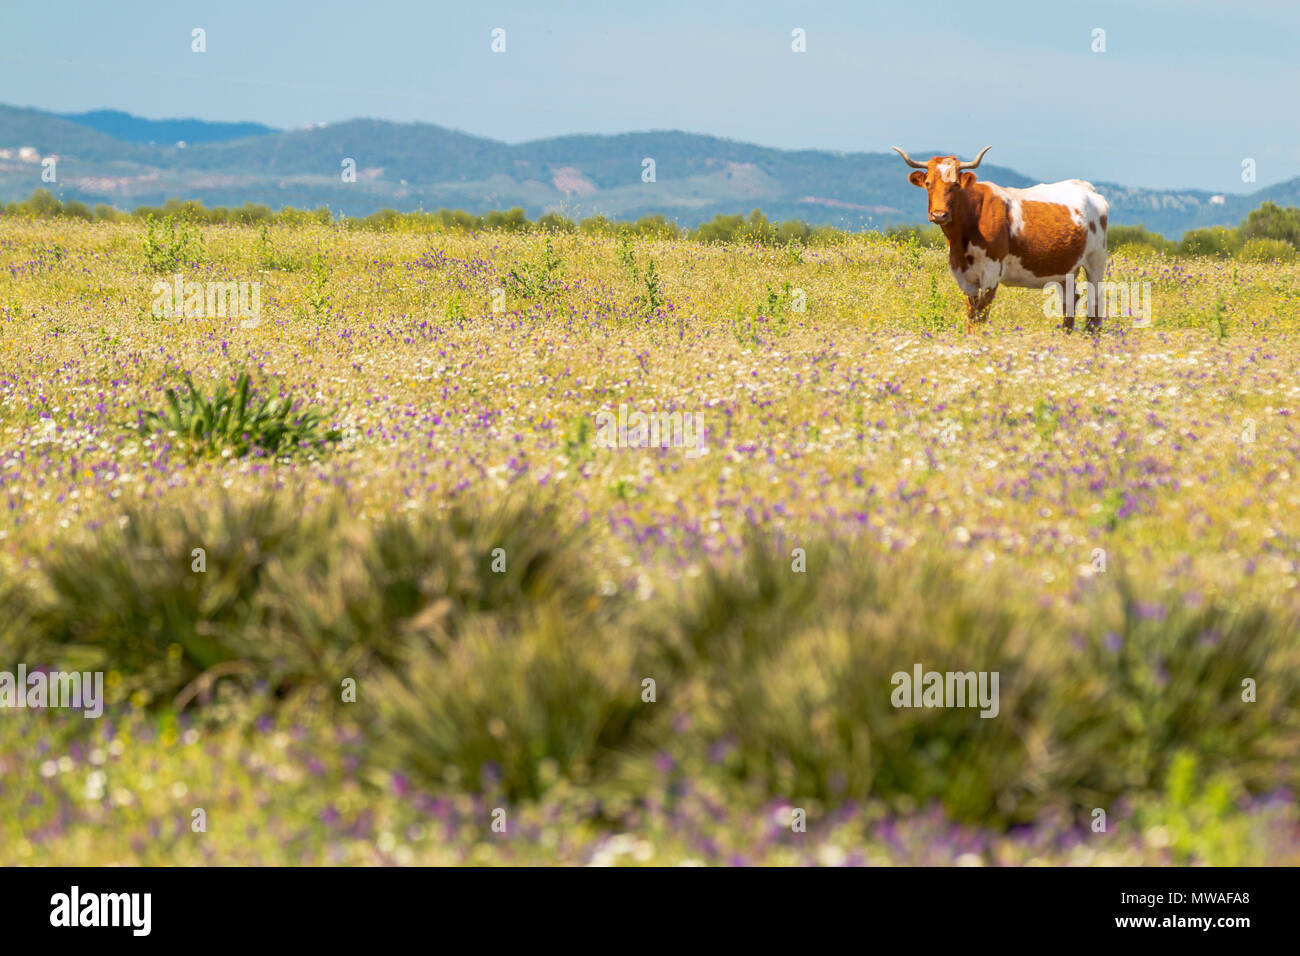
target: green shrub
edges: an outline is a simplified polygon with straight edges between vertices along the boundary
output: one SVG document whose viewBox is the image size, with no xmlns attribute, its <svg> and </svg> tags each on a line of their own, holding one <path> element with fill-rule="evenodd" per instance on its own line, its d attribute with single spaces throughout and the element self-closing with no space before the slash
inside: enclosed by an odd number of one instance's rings
<svg viewBox="0 0 1300 956">
<path fill-rule="evenodd" d="M 1212 607 L 1190 612 L 1180 605 L 1140 602 L 1123 582 L 1103 590 L 1082 635 L 1070 636 L 1075 624 L 1059 613 L 1047 614 L 1009 580 L 967 584 L 947 560 L 909 558 L 907 564 L 861 547 L 814 548 L 806 546 L 807 574 L 794 573 L 780 551 L 767 544 L 750 544 L 743 561 L 711 571 L 667 623 L 649 625 L 656 657 L 649 670 L 678 691 L 659 720 L 690 719 L 691 735 L 648 734 L 693 770 L 750 780 L 776 795 L 829 801 L 877 796 L 902 812 L 935 800 L 958 819 L 1025 823 L 1050 808 L 1106 806 L 1123 795 L 1160 788 L 1173 753 L 1190 752 L 1209 772 L 1230 771 L 1253 793 L 1275 786 L 1300 756 L 1300 657 L 1294 641 L 1295 615 Z M 973 708 L 894 708 L 890 701 L 892 674 L 911 673 L 915 664 L 939 672 L 998 671 L 1001 707 L 996 718 L 982 719 Z M 1248 677 L 1269 688 L 1268 702 L 1244 703 L 1242 681 Z M 723 742 L 731 749 L 720 770 L 704 751 Z M 629 784 L 644 782 L 645 765 L 631 762 L 622 771 Z"/>
<path fill-rule="evenodd" d="M 303 262 L 296 256 L 280 252 L 275 246 L 271 238 L 268 223 L 263 223 L 259 238 L 259 257 L 261 268 L 265 270 L 275 270 L 289 272 L 293 272 L 302 268 Z"/>
<path fill-rule="evenodd" d="M 556 212 L 549 212 L 538 218 L 537 227 L 545 231 L 558 232 L 575 232 L 578 227 L 573 221 Z"/>
<path fill-rule="evenodd" d="M 729 242 L 733 241 L 744 224 L 744 218 L 739 215 L 727 215 L 717 214 L 712 221 L 699 225 L 691 234 L 692 239 L 702 242 Z"/>
<path fill-rule="evenodd" d="M 1181 255 L 1199 255 L 1229 257 L 1241 250 L 1242 240 L 1239 230 L 1222 227 L 1213 227 L 1189 230 L 1177 245 L 1176 252 Z"/>
<path fill-rule="evenodd" d="M 263 395 L 253 388 L 250 375 L 242 371 L 232 387 L 225 381 L 218 384 L 210 399 L 198 391 L 188 373 L 183 377 L 187 391 L 180 394 L 172 387 L 166 389 L 167 406 L 161 411 L 140 409 L 136 422 L 129 426 L 148 439 L 161 433 L 177 435 L 186 451 L 201 455 L 243 456 L 255 451 L 274 456 L 318 449 L 341 438 L 340 432 L 324 428 L 325 414 L 315 409 L 296 410 L 291 395 Z"/>
<path fill-rule="evenodd" d="M 523 209 L 518 206 L 507 211 L 490 211 L 483 220 L 484 229 L 507 232 L 527 232 L 532 227 Z"/>
<path fill-rule="evenodd" d="M 145 230 L 141 238 L 141 248 L 146 269 L 154 273 L 172 273 L 194 263 L 202 256 L 202 235 L 184 219 L 179 220 L 168 214 L 160 220 L 151 212 L 146 218 Z"/>
<path fill-rule="evenodd" d="M 1300 655 L 1293 637 L 1298 623 L 1293 612 L 1217 604 L 1191 605 L 1184 601 L 1161 601 L 1138 595 L 1133 583 L 1123 579 L 1097 596 L 1092 615 L 1094 634 L 1068 671 L 1088 706 L 1056 713 L 1053 722 L 1059 756 L 1048 779 L 1056 787 L 1078 794 L 1084 800 L 1112 800 L 1130 790 L 1159 789 L 1179 754 L 1191 755 L 1206 774 L 1229 773 L 1255 793 L 1277 786 L 1279 766 L 1296 765 L 1300 724 Z M 1247 700 L 1247 681 L 1253 682 L 1255 700 Z"/>
<path fill-rule="evenodd" d="M 119 523 L 33 555 L 21 579 L 0 581 L 0 647 L 20 660 L 112 669 L 118 691 L 165 703 L 216 675 L 261 678 L 282 695 L 305 689 L 338 702 L 343 679 L 357 680 L 357 704 L 347 708 L 367 736 L 370 770 L 401 773 L 419 783 L 534 797 L 560 777 L 633 796 L 664 773 L 660 756 L 698 779 L 774 796 L 823 802 L 876 797 L 900 813 L 937 801 L 957 820 L 1023 823 L 1053 811 L 1077 814 L 1127 798 L 1164 800 L 1190 759 L 1214 794 L 1176 799 L 1194 816 L 1222 804 L 1216 792 L 1257 794 L 1300 783 L 1300 663 L 1295 610 L 1153 599 L 1120 576 L 1095 582 L 1092 597 L 1070 610 L 1041 604 L 1032 590 L 990 571 L 974 580 L 943 553 L 896 555 L 864 543 L 804 543 L 807 573 L 792 571 L 786 550 L 763 538 L 646 604 L 619 587 L 604 595 L 582 538 L 559 527 L 554 508 L 524 503 L 357 521 L 339 503 L 305 515 L 268 499 L 198 509 L 130 506 Z M 894 675 L 917 666 L 926 671 L 999 673 L 998 715 L 983 719 L 978 707 L 894 707 Z M 641 700 L 646 677 L 656 680 L 657 703 Z M 195 548 L 206 549 L 203 573 L 194 570 Z"/>
<path fill-rule="evenodd" d="M 1238 255 L 1243 261 L 1258 262 L 1274 261 L 1291 262 L 1296 259 L 1297 248 L 1289 243 L 1280 239 L 1264 238 L 1254 238 L 1243 242 Z"/>
<path fill-rule="evenodd" d="M 504 285 L 525 299 L 531 300 L 552 301 L 558 295 L 562 285 L 563 263 L 554 250 L 552 242 L 549 236 L 545 240 L 542 255 L 538 261 L 525 261 L 514 266 L 502 280 Z"/>
<path fill-rule="evenodd" d="M 644 708 L 632 644 L 615 632 L 598 626 L 581 608 L 568 610 L 552 599 L 530 608 L 519 618 L 478 617 L 465 621 L 454 635 L 434 616 L 412 632 L 400 668 L 380 672 L 373 686 L 378 714 L 370 750 L 375 765 L 433 785 L 461 782 L 469 789 L 500 792 L 510 798 L 539 795 L 561 775 L 582 780 L 599 768 L 625 739 L 632 724 Z"/>
<path fill-rule="evenodd" d="M 455 511 L 444 517 L 391 519 L 373 529 L 363 550 L 367 576 L 352 575 L 353 587 L 336 585 L 336 579 L 304 580 L 303 602 L 293 604 L 294 614 L 328 599 L 342 602 L 320 607 L 319 620 L 353 622 L 356 632 L 335 635 L 333 645 L 372 648 L 380 664 L 368 689 L 378 719 L 367 727 L 374 764 L 435 786 L 457 775 L 473 790 L 484 785 L 484 771 L 499 777 L 499 786 L 509 796 L 536 795 L 549 783 L 548 766 L 561 773 L 580 774 L 598 765 L 624 736 L 641 707 L 639 673 L 633 669 L 634 645 L 616 624 L 617 602 L 600 596 L 586 560 L 583 539 L 559 530 L 553 508 L 509 505 L 481 512 Z M 333 560 L 345 565 L 357 559 L 335 548 Z"/>
<path fill-rule="evenodd" d="M 230 221 L 242 224 L 253 224 L 269 219 L 273 214 L 268 206 L 249 202 L 230 212 Z"/>
<path fill-rule="evenodd" d="M 1170 760 L 1162 800 L 1138 802 L 1135 823 L 1144 830 L 1160 826 L 1171 837 L 1170 851 L 1178 865 L 1193 865 L 1205 861 L 1213 861 L 1210 865 L 1231 866 L 1249 865 L 1253 854 L 1252 823 L 1240 813 L 1240 803 L 1246 795 L 1238 779 L 1231 772 L 1219 771 L 1205 777 L 1194 754 L 1181 751 Z"/>
<path fill-rule="evenodd" d="M 24 582 L 0 581 L 0 608 L 14 629 L 1 632 L 4 650 L 30 662 L 79 665 L 113 672 L 114 701 L 131 694 L 141 704 L 187 703 L 213 677 L 263 680 L 282 695 L 302 688 L 340 703 L 343 679 L 358 681 L 358 718 L 370 741 L 371 766 L 437 786 L 459 773 L 477 789 L 486 769 L 509 795 L 536 794 L 559 772 L 579 773 L 598 764 L 623 737 L 643 705 L 633 643 L 613 623 L 614 602 L 596 592 L 580 540 L 558 530 L 553 508 L 512 505 L 437 515 L 408 513 L 367 525 L 334 506 L 305 516 L 269 497 L 244 503 L 225 501 L 209 510 L 130 506 L 119 522 L 43 553 Z"/>
<path fill-rule="evenodd" d="M 681 237 L 682 231 L 676 223 L 669 221 L 662 213 L 649 216 L 645 216 L 635 221 L 629 228 L 632 234 L 645 238 L 662 239 L 675 239 Z"/>
<path fill-rule="evenodd" d="M 48 190 L 44 189 L 33 190 L 32 196 L 25 201 L 14 203 L 7 207 L 7 214 L 34 218 L 44 218 L 57 216 L 62 213 L 62 202 Z"/>
<path fill-rule="evenodd" d="M 910 225 L 908 226 L 894 226 L 887 229 L 886 236 L 905 247 L 913 246 L 922 248 L 937 249 L 945 248 L 947 241 L 941 229 L 936 226 L 924 226 Z"/>
<path fill-rule="evenodd" d="M 1134 226 L 1110 225 L 1107 231 L 1107 244 L 1109 249 L 1115 250 L 1126 247 L 1134 247 L 1145 250 L 1171 253 L 1175 251 L 1176 245 L 1157 233 L 1151 232 L 1141 225 Z"/>
<path fill-rule="evenodd" d="M 329 317 L 330 301 L 330 294 L 328 289 L 330 274 L 326 266 L 323 254 L 318 250 L 311 260 L 311 269 L 307 281 L 306 295 L 309 315 L 319 323 Z"/>
<path fill-rule="evenodd" d="M 582 547 L 558 530 L 552 509 L 507 505 L 471 513 L 460 509 L 437 515 L 408 513 L 371 524 L 350 518 L 338 504 L 304 515 L 270 496 L 245 502 L 223 499 L 210 509 L 132 505 L 114 522 L 85 537 L 69 536 L 31 561 L 33 570 L 25 577 L 0 578 L 3 651 L 33 662 L 76 659 L 122 674 L 126 688 L 165 701 L 207 669 L 238 660 L 279 689 L 322 680 L 332 689 L 343 676 L 370 676 L 385 668 L 404 674 L 433 634 L 454 638 L 474 621 L 519 622 L 550 602 L 583 626 L 596 624 L 595 611 L 606 606 L 585 570 Z"/>
<path fill-rule="evenodd" d="M 760 209 L 753 209 L 748 218 L 738 215 L 718 214 L 710 221 L 700 225 L 689 233 L 691 239 L 702 242 L 739 242 L 778 246 L 810 241 L 819 232 L 809 225 L 798 220 L 790 220 L 779 223 L 770 222 Z"/>
<path fill-rule="evenodd" d="M 196 200 L 181 200 L 177 198 L 168 198 L 160 209 L 161 216 L 193 223 L 202 223 L 210 221 L 211 214 L 202 203 Z"/>
<path fill-rule="evenodd" d="M 292 512 L 268 500 L 243 506 L 225 501 L 212 508 L 178 509 L 129 508 L 119 521 L 82 540 L 64 541 L 41 556 L 33 585 L 20 609 L 26 622 L 21 659 L 65 665 L 72 661 L 87 668 L 116 672 L 111 684 L 142 702 L 168 702 L 198 676 L 213 667 L 259 653 L 254 642 L 247 641 L 258 615 L 259 589 L 268 554 L 302 546 L 303 531 Z M 206 570 L 197 573 L 195 548 L 204 549 Z M 6 616 L 15 612 L 13 601 L 5 601 Z"/>
<path fill-rule="evenodd" d="M 727 741 L 733 746 L 726 773 L 757 783 L 775 795 L 826 800 L 875 796 L 904 807 L 939 800 L 959 819 L 1024 814 L 1034 767 L 1033 745 L 1023 737 L 1037 701 L 1050 695 L 1054 655 L 1037 661 L 1029 653 L 1042 624 L 1032 615 L 1014 613 L 991 588 L 980 596 L 966 591 L 948 571 L 935 564 L 909 573 L 868 563 L 865 554 L 805 546 L 809 573 L 793 573 L 789 562 L 761 543 L 751 543 L 738 566 L 713 570 L 658 640 L 664 684 L 688 683 L 672 709 L 693 721 L 692 744 Z M 996 719 L 982 719 L 971 709 L 894 709 L 890 702 L 892 674 L 911 671 L 917 662 L 930 671 L 1000 671 L 1000 713 Z"/>
<path fill-rule="evenodd" d="M 363 228 L 383 232 L 389 232 L 396 231 L 405 223 L 406 219 L 401 213 L 390 209 L 384 209 L 360 219 L 350 220 L 352 228 Z"/>
<path fill-rule="evenodd" d="M 618 227 L 603 215 L 598 215 L 582 219 L 579 224 L 579 232 L 588 235 L 604 235 L 609 236 L 613 235 L 618 231 Z"/>
<path fill-rule="evenodd" d="M 1251 211 L 1241 225 L 1241 234 L 1244 239 L 1271 239 L 1287 243 L 1296 249 L 1300 249 L 1300 208 L 1294 207 L 1281 208 L 1270 200 Z"/>
<path fill-rule="evenodd" d="M 83 203 L 78 201 L 70 201 L 63 204 L 62 215 L 67 218 L 74 218 L 86 221 L 91 221 L 95 218 L 89 207 Z"/>
<path fill-rule="evenodd" d="M 814 226 L 796 219 L 772 222 L 757 208 L 747 216 L 723 213 L 687 231 L 661 214 L 646 215 L 633 222 L 613 222 L 601 213 L 575 223 L 556 211 L 546 212 L 533 224 L 521 206 L 479 215 L 459 210 L 401 212 L 387 208 L 361 218 L 339 220 L 343 228 L 392 232 L 463 231 L 496 230 L 523 234 L 536 228 L 550 232 L 574 232 L 611 236 L 626 228 L 633 235 L 661 239 L 679 238 L 684 235 L 701 242 L 743 242 L 776 246 L 835 245 L 848 233 L 832 226 Z M 1108 231 L 1108 248 L 1133 254 L 1150 253 L 1227 256 L 1241 255 L 1246 243 L 1256 239 L 1282 242 L 1300 250 L 1300 209 L 1266 202 L 1248 215 L 1238 228 L 1214 227 L 1189 230 L 1180 241 L 1174 242 L 1141 226 L 1111 225 Z M 92 212 L 81 202 L 63 203 L 47 190 L 37 189 L 28 200 L 0 207 L 0 214 L 33 217 L 62 217 L 116 221 L 128 216 L 144 221 L 173 219 L 188 223 L 277 223 L 294 226 L 308 223 L 331 224 L 335 219 L 327 206 L 309 212 L 286 206 L 275 212 L 265 205 L 250 203 L 236 209 L 219 207 L 209 210 L 196 200 L 167 199 L 161 207 L 139 206 L 128 215 L 101 203 Z M 889 226 L 887 237 L 923 248 L 942 248 L 947 244 L 942 231 L 933 225 Z M 1282 258 L 1279 245 L 1251 246 L 1250 257 Z"/>
</svg>

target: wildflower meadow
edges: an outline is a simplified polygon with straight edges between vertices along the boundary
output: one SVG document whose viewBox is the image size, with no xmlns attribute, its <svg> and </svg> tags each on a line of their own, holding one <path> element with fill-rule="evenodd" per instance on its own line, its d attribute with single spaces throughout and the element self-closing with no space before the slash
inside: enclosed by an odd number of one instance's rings
<svg viewBox="0 0 1300 956">
<path fill-rule="evenodd" d="M 1112 248 L 1108 278 L 1150 291 L 1141 314 L 1110 314 L 1099 335 L 1063 334 L 1038 290 L 1003 290 L 984 330 L 970 334 L 944 249 L 872 233 L 765 242 L 534 229 L 352 228 L 344 222 L 221 224 L 0 217 L 0 670 L 103 673 L 103 711 L 0 708 L 0 862 L 8 864 L 1300 864 L 1300 731 L 1300 263 L 1178 255 L 1137 245 Z"/>
</svg>

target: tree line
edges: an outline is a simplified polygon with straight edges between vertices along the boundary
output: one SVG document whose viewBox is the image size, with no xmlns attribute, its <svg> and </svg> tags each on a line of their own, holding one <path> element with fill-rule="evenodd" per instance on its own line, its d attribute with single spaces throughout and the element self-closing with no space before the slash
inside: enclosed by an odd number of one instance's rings
<svg viewBox="0 0 1300 956">
<path fill-rule="evenodd" d="M 1123 246 L 1136 246 L 1171 255 L 1187 256 L 1198 255 L 1240 259 L 1250 261 L 1293 260 L 1300 249 L 1300 208 L 1292 206 L 1284 208 L 1271 201 L 1266 201 L 1248 214 L 1238 227 L 1204 227 L 1187 231 L 1180 240 L 1170 240 L 1141 226 L 1112 226 L 1108 231 L 1108 245 L 1113 249 Z"/>
<path fill-rule="evenodd" d="M 140 206 L 128 213 L 102 203 L 92 208 L 78 201 L 63 202 L 47 190 L 39 189 L 28 199 L 0 206 L 0 215 L 34 218 L 58 218 L 113 222 L 167 218 L 210 224 L 340 224 L 343 228 L 392 232 L 546 232 L 612 236 L 626 233 L 637 237 L 715 242 L 748 242 L 774 246 L 832 244 L 845 238 L 847 231 L 828 226 L 816 226 L 797 219 L 771 221 L 757 208 L 747 216 L 721 214 L 693 228 L 685 228 L 658 213 L 630 221 L 616 221 L 600 215 L 574 220 L 555 212 L 547 212 L 533 222 L 521 207 L 479 214 L 456 210 L 402 212 L 386 209 L 364 217 L 336 217 L 327 206 L 308 211 L 285 206 L 276 212 L 264 204 L 208 208 L 196 200 L 169 199 L 162 206 Z M 1170 240 L 1141 226 L 1112 226 L 1108 232 L 1109 248 L 1133 247 L 1176 256 L 1204 255 L 1255 261 L 1293 260 L 1300 251 L 1300 207 L 1281 207 L 1269 200 L 1248 214 L 1238 227 L 1209 227 L 1190 230 L 1179 240 Z M 885 233 L 897 239 L 927 247 L 943 247 L 945 238 L 937 226 L 892 226 Z"/>
</svg>

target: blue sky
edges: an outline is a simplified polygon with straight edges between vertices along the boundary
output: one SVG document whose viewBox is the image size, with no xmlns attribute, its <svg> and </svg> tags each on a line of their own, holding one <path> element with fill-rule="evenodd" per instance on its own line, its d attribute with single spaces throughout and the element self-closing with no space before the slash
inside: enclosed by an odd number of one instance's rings
<svg viewBox="0 0 1300 956">
<path fill-rule="evenodd" d="M 0 102 L 68 112 L 107 106 L 152 118 L 248 119 L 286 128 L 359 117 L 431 122 L 510 142 L 575 132 L 683 129 L 784 148 L 881 151 L 896 143 L 910 150 L 942 149 L 969 156 L 991 142 L 990 159 L 1042 179 L 1081 178 L 1152 187 L 1244 192 L 1300 175 L 1300 60 L 1295 54 L 1300 8 L 1293 0 L 1153 0 L 1080 3 L 1044 0 L 973 3 L 784 2 L 709 0 L 536 0 L 452 3 L 387 0 L 100 2 L 77 1 L 54 8 L 38 3 L 7 3 L 0 33 Z M 207 53 L 190 52 L 193 27 L 206 29 Z M 491 29 L 506 29 L 506 54 L 491 53 Z M 806 30 L 807 53 L 791 52 L 791 30 Z M 1257 184 L 1241 182 L 1242 159 L 1257 163 Z M 1091 52 L 1093 29 L 1106 30 L 1106 53 Z"/>
</svg>

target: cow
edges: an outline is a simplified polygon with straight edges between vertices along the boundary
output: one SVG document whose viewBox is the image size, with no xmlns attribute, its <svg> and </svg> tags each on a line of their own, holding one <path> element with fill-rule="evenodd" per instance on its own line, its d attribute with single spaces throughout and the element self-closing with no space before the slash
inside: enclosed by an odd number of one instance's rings
<svg viewBox="0 0 1300 956">
<path fill-rule="evenodd" d="M 986 320 L 999 284 L 1042 289 L 1052 282 L 1062 290 L 1063 329 L 1073 331 L 1077 273 L 1085 270 L 1089 283 L 1087 331 L 1098 332 L 1106 310 L 1101 288 L 1107 261 L 1108 202 L 1087 181 L 1071 180 L 1016 189 L 977 180 L 974 172 L 991 146 L 986 146 L 972 162 L 960 162 L 956 156 L 936 156 L 923 163 L 911 159 L 900 147 L 893 147 L 913 170 L 908 181 L 928 192 L 929 220 L 941 228 L 948 242 L 950 270 L 967 299 L 968 332 Z"/>
</svg>

